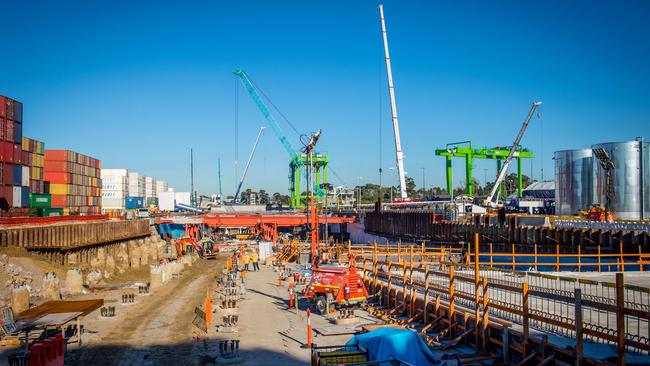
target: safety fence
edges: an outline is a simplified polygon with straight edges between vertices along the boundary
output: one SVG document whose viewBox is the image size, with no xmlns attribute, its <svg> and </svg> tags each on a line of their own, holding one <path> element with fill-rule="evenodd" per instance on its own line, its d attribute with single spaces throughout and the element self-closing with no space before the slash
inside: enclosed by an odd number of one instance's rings
<svg viewBox="0 0 650 366">
<path fill-rule="evenodd" d="M 420 312 L 428 315 L 430 306 L 439 306 L 440 301 L 448 302 L 448 324 L 453 324 L 456 313 L 476 313 L 475 319 L 481 319 L 483 313 L 490 316 L 490 321 L 501 320 L 511 322 L 521 326 L 523 343 L 528 341 L 530 329 L 554 335 L 576 339 L 576 357 L 584 358 L 583 348 L 584 342 L 615 346 L 621 358 L 626 353 L 648 355 L 650 351 L 649 333 L 650 329 L 650 289 L 623 283 L 623 273 L 618 273 L 614 283 L 532 273 L 514 272 L 495 269 L 488 266 L 477 266 L 450 263 L 438 265 L 405 262 L 401 263 L 381 261 L 369 257 L 356 262 L 371 293 L 381 293 L 383 305 L 402 309 L 407 317 Z M 412 309 L 417 300 L 423 304 L 420 309 Z"/>
</svg>

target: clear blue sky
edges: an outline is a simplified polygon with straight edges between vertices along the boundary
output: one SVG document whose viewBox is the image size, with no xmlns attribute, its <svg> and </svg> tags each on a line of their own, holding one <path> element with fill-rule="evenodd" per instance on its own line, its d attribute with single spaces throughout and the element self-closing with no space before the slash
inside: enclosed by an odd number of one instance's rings
<svg viewBox="0 0 650 366">
<path fill-rule="evenodd" d="M 47 148 L 68 148 L 100 158 L 104 167 L 123 167 L 168 181 L 179 190 L 189 190 L 189 150 L 194 147 L 197 188 L 201 194 L 217 191 L 217 157 L 221 157 L 224 194 L 232 193 L 234 186 L 236 80 L 230 71 L 242 66 L 302 133 L 323 128 L 320 148 L 330 154 L 333 169 L 349 185 L 378 180 L 380 148 L 384 169 L 384 182 L 397 180 L 388 168 L 395 164 L 377 1 L 285 2 L 263 1 L 213 2 L 178 2 L 85 1 L 7 1 L 3 3 L 3 37 L 0 61 L 0 92 L 25 103 L 25 135 L 45 141 Z M 522 143 L 538 154 L 532 165 L 534 178 L 553 177 L 553 150 L 588 147 L 597 142 L 628 140 L 640 135 L 650 138 L 650 26 L 647 21 L 649 1 L 504 1 L 500 2 L 388 1 L 384 2 L 407 172 L 421 185 L 424 166 L 427 186 L 444 186 L 444 161 L 434 156 L 433 150 L 453 141 L 472 140 L 475 145 L 510 145 L 532 101 L 543 100 L 542 119 L 533 121 Z M 287 154 L 268 128 L 244 186 L 283 192 L 287 191 Z M 260 126 L 266 124 L 248 96 L 239 87 L 239 159 L 242 167 Z M 480 180 L 495 174 L 493 163 L 477 163 L 474 176 Z M 462 161 L 455 161 L 457 186 L 462 179 Z M 297 136 L 283 123 L 287 136 L 297 145 Z"/>
</svg>

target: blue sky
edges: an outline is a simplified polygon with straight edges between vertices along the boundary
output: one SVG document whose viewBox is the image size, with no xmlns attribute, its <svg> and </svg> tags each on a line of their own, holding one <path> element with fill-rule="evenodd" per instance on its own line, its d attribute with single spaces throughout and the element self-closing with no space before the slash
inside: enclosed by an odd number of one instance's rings
<svg viewBox="0 0 650 366">
<path fill-rule="evenodd" d="M 3 55 L 0 59 L 0 93 L 22 101 L 25 106 L 24 135 L 45 141 L 47 148 L 67 148 L 99 158 L 104 167 L 123 167 L 166 180 L 178 190 L 189 190 L 189 149 L 194 148 L 197 189 L 201 194 L 217 191 L 217 157 L 221 157 L 224 194 L 232 193 L 235 186 L 235 98 L 239 92 L 238 155 L 241 169 L 264 119 L 230 72 L 242 66 L 301 133 L 324 129 L 319 148 L 329 153 L 333 170 L 349 185 L 377 180 L 381 154 L 385 182 L 396 182 L 393 143 L 377 1 L 287 2 L 251 1 L 231 2 L 7 1 L 3 2 Z M 650 3 L 643 1 L 450 2 L 444 1 L 385 1 L 385 8 L 406 169 L 420 187 L 424 167 L 427 185 L 444 186 L 444 161 L 434 156 L 434 149 L 455 141 L 470 140 L 477 146 L 511 144 L 533 100 L 543 100 L 542 119 L 533 121 L 522 143 L 539 156 L 532 162 L 533 178 L 553 178 L 553 150 L 588 147 L 597 142 L 630 140 L 641 134 L 650 139 L 650 26 L 647 22 Z M 288 156 L 269 128 L 265 131 L 244 187 L 287 192 Z M 496 173 L 493 163 L 477 162 L 474 176 L 481 181 Z M 462 160 L 455 161 L 455 186 L 464 180 Z M 298 145 L 298 137 L 285 122 L 281 125 L 292 143 Z M 525 173 L 530 174 L 531 164 L 526 162 Z M 341 181 L 330 174 L 335 185 Z"/>
</svg>

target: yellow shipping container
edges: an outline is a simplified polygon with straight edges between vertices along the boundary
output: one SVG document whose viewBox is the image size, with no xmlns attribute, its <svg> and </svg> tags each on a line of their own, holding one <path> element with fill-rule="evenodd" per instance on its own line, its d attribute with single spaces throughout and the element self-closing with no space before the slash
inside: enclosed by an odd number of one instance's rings
<svg viewBox="0 0 650 366">
<path fill-rule="evenodd" d="M 71 185 L 67 184 L 51 183 L 50 186 L 50 194 L 54 194 L 65 195 L 71 194 Z"/>
<path fill-rule="evenodd" d="M 27 137 L 23 136 L 22 139 L 21 144 L 22 142 L 22 150 L 25 151 L 29 151 L 29 139 Z"/>
</svg>

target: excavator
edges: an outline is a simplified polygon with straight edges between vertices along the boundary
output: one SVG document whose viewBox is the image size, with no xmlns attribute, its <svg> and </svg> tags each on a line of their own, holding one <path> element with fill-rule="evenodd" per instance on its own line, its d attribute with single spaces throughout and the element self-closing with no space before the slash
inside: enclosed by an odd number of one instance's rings
<svg viewBox="0 0 650 366">
<path fill-rule="evenodd" d="M 208 259 L 215 259 L 219 251 L 219 246 L 215 242 L 210 239 L 202 239 L 197 242 L 197 241 L 192 238 L 188 237 L 184 237 L 176 239 L 175 243 L 176 249 L 176 253 L 180 256 L 193 252 L 197 253 L 201 258 Z"/>
</svg>

